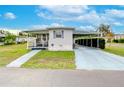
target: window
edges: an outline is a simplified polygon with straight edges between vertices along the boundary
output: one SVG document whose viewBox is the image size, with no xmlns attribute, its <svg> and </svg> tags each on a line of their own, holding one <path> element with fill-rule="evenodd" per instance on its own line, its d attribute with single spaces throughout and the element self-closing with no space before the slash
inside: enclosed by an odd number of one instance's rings
<svg viewBox="0 0 124 93">
<path fill-rule="evenodd" d="M 62 38 L 64 38 L 64 31 L 62 29 Z"/>
<path fill-rule="evenodd" d="M 53 36 L 55 39 L 55 31 L 53 31 Z"/>
<path fill-rule="evenodd" d="M 54 38 L 64 38 L 64 31 L 63 30 L 61 31 L 56 31 L 52 32 L 54 33 Z"/>
<path fill-rule="evenodd" d="M 62 32 L 60 31 L 56 31 L 56 38 L 62 38 Z"/>
</svg>

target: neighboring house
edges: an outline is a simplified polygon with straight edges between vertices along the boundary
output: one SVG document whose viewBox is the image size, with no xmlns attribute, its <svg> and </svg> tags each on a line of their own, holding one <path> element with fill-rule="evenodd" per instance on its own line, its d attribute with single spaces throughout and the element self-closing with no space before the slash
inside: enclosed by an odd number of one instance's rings
<svg viewBox="0 0 124 93">
<path fill-rule="evenodd" d="M 16 36 L 16 41 L 14 42 L 19 43 L 27 42 L 27 33 L 22 32 L 21 30 L 7 29 L 3 29 L 1 30 L 0 31 L 0 45 L 3 45 L 4 43 L 5 42 L 1 42 L 2 38 L 6 38 L 4 37 L 6 36 L 8 32 Z"/>
<path fill-rule="evenodd" d="M 8 32 L 14 35 L 18 36 L 21 31 L 21 30 L 9 29 L 3 29 L 3 31 Z"/>
<path fill-rule="evenodd" d="M 23 43 L 27 42 L 27 38 L 25 37 L 20 37 L 22 36 L 18 37 L 20 36 L 16 37 L 16 43 L 18 44 L 19 43 Z"/>
<path fill-rule="evenodd" d="M 65 52 L 65 50 L 70 51 L 68 50 L 73 50 L 73 45 L 75 42 L 74 37 L 77 37 L 81 35 L 93 35 L 97 36 L 98 34 L 98 32 L 89 31 L 91 32 L 83 31 L 76 31 L 75 28 L 69 27 L 51 27 L 49 28 L 37 30 L 33 30 L 25 31 L 23 32 L 27 32 L 29 35 L 27 43 L 27 48 L 30 49 L 43 48 L 54 51 L 60 50 L 64 50 Z"/>
<path fill-rule="evenodd" d="M 23 43 L 27 42 L 27 33 L 21 31 L 17 33 L 19 34 L 16 35 L 16 37 L 17 35 L 16 40 L 17 45 L 19 43 Z"/>
<path fill-rule="evenodd" d="M 115 34 L 114 37 L 114 39 L 122 39 L 123 38 L 124 40 L 124 34 Z"/>
</svg>

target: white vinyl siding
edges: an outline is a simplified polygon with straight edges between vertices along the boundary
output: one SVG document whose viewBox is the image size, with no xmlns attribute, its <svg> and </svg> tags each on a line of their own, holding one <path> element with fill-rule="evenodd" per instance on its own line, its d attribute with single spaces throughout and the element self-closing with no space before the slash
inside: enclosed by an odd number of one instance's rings
<svg viewBox="0 0 124 93">
<path fill-rule="evenodd" d="M 58 29 L 56 30 L 49 30 L 49 45 L 48 49 L 54 51 L 65 51 L 68 50 L 66 51 L 70 50 L 68 51 L 73 50 L 73 30 L 68 30 L 64 29 L 66 30 Z M 57 33 L 57 34 L 61 34 L 61 36 L 57 36 L 56 38 L 56 33 L 56 32 L 60 32 L 61 33 Z"/>
</svg>

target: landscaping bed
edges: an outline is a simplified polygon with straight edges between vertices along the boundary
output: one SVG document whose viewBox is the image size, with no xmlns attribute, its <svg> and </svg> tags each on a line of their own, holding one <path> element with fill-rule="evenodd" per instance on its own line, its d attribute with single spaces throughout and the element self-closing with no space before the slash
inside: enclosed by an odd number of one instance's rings
<svg viewBox="0 0 124 93">
<path fill-rule="evenodd" d="M 16 59 L 21 56 L 27 53 L 28 52 L 30 51 L 26 49 L 26 44 L 16 44 L 18 45 L 14 44 L 16 45 L 6 45 L 0 46 L 0 66 L 4 66 L 8 64 Z"/>
<path fill-rule="evenodd" d="M 74 52 L 72 51 L 49 51 L 43 50 L 41 51 L 29 60 L 29 61 L 22 65 L 22 67 L 31 68 L 37 68 L 52 69 L 75 69 L 76 66 L 75 65 L 74 58 L 75 60 Z"/>
</svg>

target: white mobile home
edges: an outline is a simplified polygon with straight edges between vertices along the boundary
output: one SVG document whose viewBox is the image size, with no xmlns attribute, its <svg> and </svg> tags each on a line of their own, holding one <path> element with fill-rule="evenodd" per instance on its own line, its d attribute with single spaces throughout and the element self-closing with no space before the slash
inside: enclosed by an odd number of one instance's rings
<svg viewBox="0 0 124 93">
<path fill-rule="evenodd" d="M 51 27 L 49 28 L 37 30 L 34 30 L 24 31 L 28 33 L 28 37 L 27 48 L 30 49 L 44 49 L 42 48 L 47 49 L 53 51 L 68 51 L 73 50 L 73 45 L 75 41 L 74 40 L 74 36 L 85 34 L 86 35 L 96 35 L 99 33 L 95 32 L 90 32 L 90 33 L 82 31 L 80 32 L 75 30 L 75 28 L 69 27 Z"/>
</svg>

